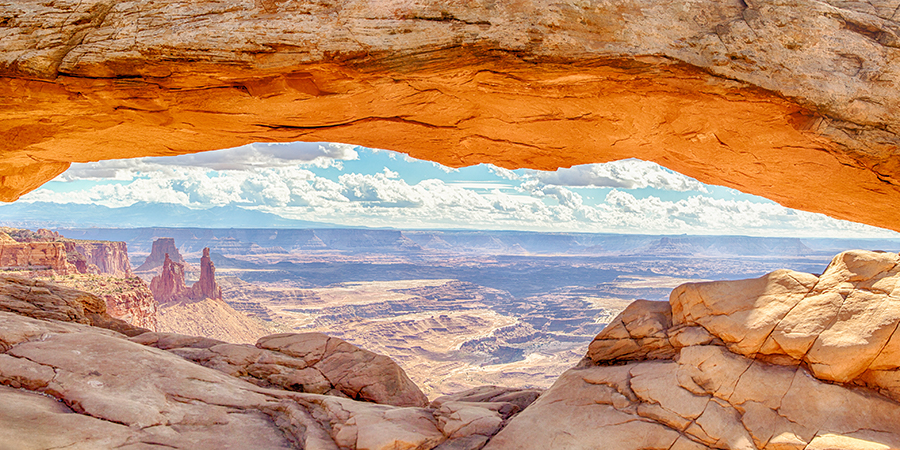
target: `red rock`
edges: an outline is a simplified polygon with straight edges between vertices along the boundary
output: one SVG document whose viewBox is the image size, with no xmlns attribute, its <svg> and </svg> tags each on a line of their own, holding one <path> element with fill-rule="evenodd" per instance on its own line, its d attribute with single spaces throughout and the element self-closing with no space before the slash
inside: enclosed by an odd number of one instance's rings
<svg viewBox="0 0 900 450">
<path fill-rule="evenodd" d="M 150 289 L 158 303 L 163 304 L 170 302 L 182 300 L 186 298 L 185 294 L 187 290 L 184 280 L 184 267 L 183 263 L 176 262 L 171 259 L 168 253 L 166 252 L 160 274 L 152 279 L 150 285 Z M 154 242 L 154 249 L 156 247 Z"/>
<path fill-rule="evenodd" d="M 160 303 L 199 301 L 205 299 L 222 299 L 221 290 L 215 280 L 215 268 L 209 256 L 209 248 L 205 248 L 201 260 L 201 278 L 188 289 L 185 284 L 185 263 L 171 260 L 169 253 L 165 254 L 161 272 L 151 280 L 150 289 L 155 299 Z M 154 252 L 157 247 L 157 243 L 163 239 L 154 242 Z M 171 240 L 173 248 L 175 240 Z M 147 265 L 146 261 L 141 267 Z"/>
<path fill-rule="evenodd" d="M 201 274 L 199 280 L 193 284 L 190 290 L 190 298 L 196 300 L 201 300 L 206 298 L 215 299 L 222 299 L 222 292 L 215 279 L 215 267 L 209 255 L 209 248 L 204 248 L 201 260 Z"/>
<path fill-rule="evenodd" d="M 70 258 L 74 255 L 81 255 L 81 258 L 76 258 L 75 265 L 79 273 L 93 273 L 91 266 L 99 273 L 124 278 L 130 277 L 132 272 L 127 252 L 127 246 L 126 242 L 102 241 L 89 241 L 65 240 L 64 243 Z"/>
</svg>

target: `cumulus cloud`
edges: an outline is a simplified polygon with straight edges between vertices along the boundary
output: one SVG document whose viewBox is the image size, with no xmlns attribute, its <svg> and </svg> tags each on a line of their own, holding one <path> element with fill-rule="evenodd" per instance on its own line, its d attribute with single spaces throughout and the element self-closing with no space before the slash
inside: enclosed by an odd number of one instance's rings
<svg viewBox="0 0 900 450">
<path fill-rule="evenodd" d="M 171 203 L 195 209 L 232 205 L 268 212 L 292 219 L 381 227 L 464 227 L 468 228 L 671 234 L 730 234 L 810 236 L 874 236 L 881 230 L 820 215 L 790 210 L 774 203 L 711 197 L 699 182 L 644 161 L 628 160 L 601 165 L 580 166 L 555 172 L 515 171 L 491 168 L 497 180 L 449 181 L 426 179 L 414 184 L 404 179 L 402 164 L 373 173 L 345 173 L 329 178 L 317 173 L 321 161 L 339 162 L 359 157 L 353 146 L 308 144 L 296 146 L 256 144 L 224 152 L 212 152 L 184 157 L 113 161 L 81 165 L 74 173 L 67 172 L 70 180 L 107 178 L 101 183 L 86 182 L 81 189 L 66 188 L 63 193 L 43 188 L 28 194 L 20 201 L 95 204 L 118 208 L 141 202 Z M 651 195 L 636 195 L 625 190 L 646 187 L 664 190 L 695 191 L 694 195 L 673 202 Z M 588 202 L 570 187 L 613 187 L 601 202 Z"/>
<path fill-rule="evenodd" d="M 257 143 L 230 149 L 167 157 L 142 158 L 121 160 L 106 160 L 93 163 L 73 164 L 71 168 L 57 178 L 56 181 L 72 181 L 82 179 L 96 180 L 100 179 L 129 180 L 136 178 L 142 173 L 152 172 L 155 177 L 175 177 L 181 175 L 177 168 L 200 168 L 209 170 L 228 171 L 250 170 L 301 165 L 312 167 L 326 168 L 335 166 L 340 167 L 342 161 L 358 159 L 358 154 L 353 145 L 334 143 L 316 143 L 296 142 L 294 143 Z"/>
<path fill-rule="evenodd" d="M 576 187 L 606 187 L 626 189 L 648 188 L 677 191 L 695 191 L 706 192 L 704 185 L 698 181 L 684 175 L 666 169 L 654 163 L 635 159 L 628 159 L 602 164 L 589 164 L 560 169 L 554 172 L 528 171 L 526 177 L 545 184 Z"/>
</svg>

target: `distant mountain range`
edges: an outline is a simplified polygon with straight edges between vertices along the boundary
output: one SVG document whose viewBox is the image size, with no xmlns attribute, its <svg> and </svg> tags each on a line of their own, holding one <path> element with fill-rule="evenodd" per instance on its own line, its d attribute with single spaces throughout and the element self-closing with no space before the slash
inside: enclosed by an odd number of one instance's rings
<svg viewBox="0 0 900 450">
<path fill-rule="evenodd" d="M 732 256 L 775 257 L 831 256 L 840 251 L 852 248 L 893 251 L 900 251 L 900 240 L 842 240 L 732 236 L 677 236 L 523 232 L 515 231 L 441 231 L 333 228 L 58 228 L 59 232 L 69 238 L 126 241 L 130 252 L 149 252 L 152 241 L 160 237 L 172 237 L 181 251 L 191 253 L 209 247 L 216 253 L 232 255 L 313 251 L 337 251 L 357 253 L 458 253 L 496 255 L 580 255 L 631 257 L 657 256 L 662 257 L 727 257 Z"/>
<path fill-rule="evenodd" d="M 142 227 L 152 223 L 158 223 L 160 217 L 165 217 L 167 222 L 176 227 L 223 227 L 264 228 L 280 227 L 291 228 L 339 228 L 343 226 L 329 223 L 292 220 L 273 214 L 231 206 L 218 207 L 202 210 L 196 210 L 175 204 L 139 202 L 127 207 L 117 208 L 95 205 L 36 202 L 32 203 L 17 202 L 6 204 L 0 204 L 0 224 L 28 228 L 52 228 L 77 226 L 116 227 Z"/>
</svg>

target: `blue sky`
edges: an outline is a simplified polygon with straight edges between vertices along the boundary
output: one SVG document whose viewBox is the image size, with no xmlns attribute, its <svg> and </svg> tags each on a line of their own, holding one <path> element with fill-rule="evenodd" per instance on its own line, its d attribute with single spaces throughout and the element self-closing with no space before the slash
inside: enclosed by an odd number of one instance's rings
<svg viewBox="0 0 900 450">
<path fill-rule="evenodd" d="M 220 206 L 233 206 L 275 214 L 284 218 L 356 226 L 407 228 L 454 228 L 664 234 L 734 234 L 768 236 L 870 237 L 897 238 L 894 232 L 785 208 L 771 201 L 723 187 L 707 185 L 649 162 L 631 159 L 604 164 L 586 165 L 550 172 L 519 169 L 511 171 L 488 165 L 451 169 L 431 162 L 415 160 L 399 153 L 342 144 L 296 143 L 288 144 L 254 144 L 233 149 L 170 157 L 104 161 L 73 165 L 69 171 L 19 200 L 26 203 L 44 202 L 125 207 L 137 203 L 169 203 L 199 210 Z M 166 226 L 165 217 L 159 217 L 147 226 Z"/>
</svg>

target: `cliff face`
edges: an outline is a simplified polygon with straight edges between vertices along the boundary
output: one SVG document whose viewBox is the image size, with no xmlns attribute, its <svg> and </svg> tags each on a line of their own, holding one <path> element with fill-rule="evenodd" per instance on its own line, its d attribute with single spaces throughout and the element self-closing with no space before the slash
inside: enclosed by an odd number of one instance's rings
<svg viewBox="0 0 900 450">
<path fill-rule="evenodd" d="M 752 280 L 686 284 L 674 290 L 668 303 L 636 301 L 596 337 L 580 366 L 565 373 L 538 401 L 517 417 L 489 443 L 486 449 L 527 448 L 589 449 L 602 442 L 605 448 L 628 449 L 659 448 L 696 449 L 856 449 L 897 448 L 900 444 L 900 355 L 898 351 L 900 315 L 895 287 L 900 275 L 898 254 L 853 251 L 839 254 L 821 276 L 783 270 Z"/>
<path fill-rule="evenodd" d="M 140 272 L 153 270 L 162 266 L 167 258 L 172 258 L 173 262 L 182 264 L 186 263 L 175 245 L 174 238 L 158 238 L 153 242 L 150 254 L 145 261 L 135 270 Z"/>
<path fill-rule="evenodd" d="M 19 1 L 5 19 L 0 71 L 4 107 L 0 114 L 0 133 L 9 138 L 0 143 L 0 198 L 12 200 L 65 170 L 69 162 L 194 152 L 232 147 L 255 141 L 333 141 L 388 148 L 455 167 L 487 162 L 509 167 L 546 169 L 633 157 L 653 161 L 703 181 L 771 198 L 784 205 L 896 229 L 900 213 L 893 206 L 900 195 L 898 152 L 900 125 L 900 30 L 893 1 L 696 1 L 675 7 L 663 0 L 567 3 L 540 0 L 528 2 L 407 2 L 350 0 L 317 2 L 215 2 L 199 5 L 167 0 L 150 4 L 101 0 L 52 3 Z"/>
<path fill-rule="evenodd" d="M 24 270 L 44 270 L 63 275 L 77 271 L 75 267 L 67 262 L 67 255 L 64 243 L 54 242 L 17 242 L 4 233 L 0 232 L 0 268 Z"/>
<path fill-rule="evenodd" d="M 64 241 L 67 253 L 83 255 L 75 264 L 79 273 L 88 273 L 94 270 L 98 273 L 123 278 L 130 277 L 132 273 L 127 251 L 127 244 L 123 242 Z M 79 266 L 80 261 L 83 267 Z"/>
</svg>

